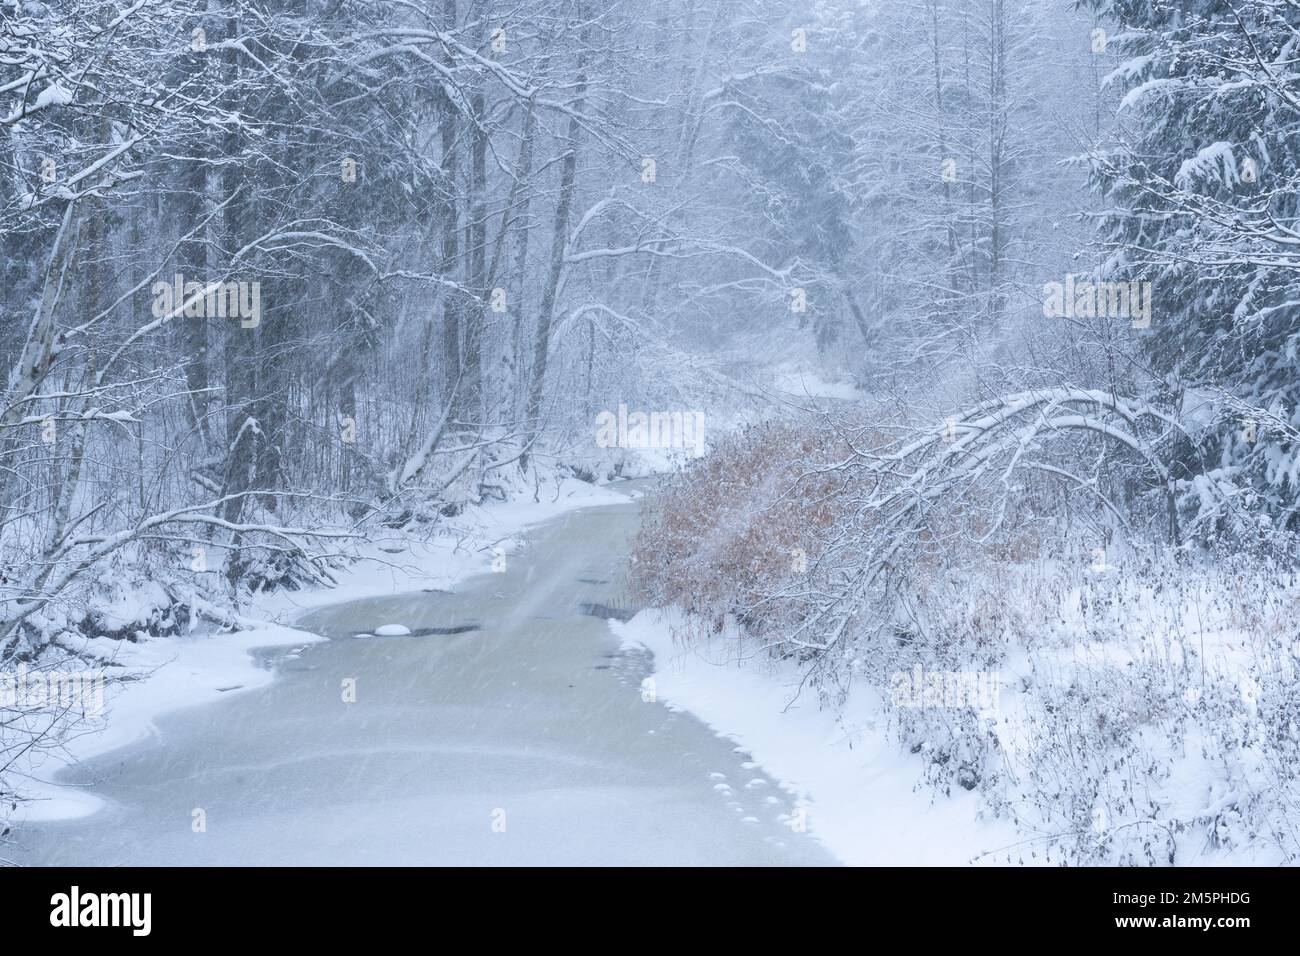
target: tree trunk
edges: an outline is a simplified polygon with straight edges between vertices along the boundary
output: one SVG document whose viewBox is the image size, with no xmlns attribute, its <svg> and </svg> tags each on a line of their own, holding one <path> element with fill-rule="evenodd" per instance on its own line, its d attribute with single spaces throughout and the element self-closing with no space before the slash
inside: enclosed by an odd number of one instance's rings
<svg viewBox="0 0 1300 956">
<path fill-rule="evenodd" d="M 527 440 L 526 445 L 531 445 L 539 434 L 543 394 L 556 296 L 564 269 L 568 238 L 569 220 L 575 188 L 577 159 L 581 130 L 580 124 L 575 114 L 581 112 L 585 99 L 587 77 L 580 54 L 579 71 L 576 83 L 576 95 L 567 130 L 567 147 L 560 171 L 560 189 L 556 209 L 550 265 L 538 312 L 538 320 L 534 338 L 530 385 L 525 415 Z M 527 467 L 529 455 L 525 453 L 520 460 L 522 469 Z M 585 30 L 580 52 L 587 37 Z"/>
</svg>

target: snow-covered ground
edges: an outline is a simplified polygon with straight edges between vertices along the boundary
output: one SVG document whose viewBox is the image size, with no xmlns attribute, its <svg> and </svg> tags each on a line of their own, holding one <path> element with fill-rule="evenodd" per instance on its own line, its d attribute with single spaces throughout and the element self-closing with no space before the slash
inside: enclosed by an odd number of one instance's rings
<svg viewBox="0 0 1300 956">
<path fill-rule="evenodd" d="M 775 375 L 774 386 L 778 392 L 783 393 L 796 399 L 825 399 L 848 402 L 860 402 L 866 400 L 866 395 L 855 385 L 849 382 L 828 380 L 823 372 L 809 362 L 783 368 Z"/>
<path fill-rule="evenodd" d="M 1295 852 L 1288 789 L 1293 778 L 1295 674 L 1300 648 L 1289 636 L 1299 595 L 1294 580 L 1279 576 L 1271 588 L 1219 573 L 1212 567 L 1185 567 L 1163 574 L 1110 567 L 1078 573 L 1051 563 L 1018 567 L 997 594 L 1002 615 L 994 629 L 1007 649 L 988 676 L 993 704 L 985 713 L 938 701 L 916 709 L 885 698 L 870 679 L 850 680 L 844 703 L 822 706 L 804 665 L 771 658 L 729 622 L 721 631 L 675 610 L 646 609 L 626 623 L 610 623 L 626 650 L 653 653 L 653 691 L 670 705 L 692 713 L 748 750 L 806 808 L 808 829 L 842 860 L 855 865 L 997 864 L 1278 865 Z M 951 620 L 941 631 L 962 632 Z"/>
<path fill-rule="evenodd" d="M 864 694 L 850 699 L 842 713 L 820 707 L 813 692 L 800 690 L 802 676 L 794 664 L 745 654 L 734 633 L 707 640 L 680 640 L 688 625 L 680 612 L 649 609 L 625 623 L 609 622 L 626 650 L 643 649 L 653 654 L 653 691 L 670 707 L 688 711 L 745 749 L 794 796 L 805 813 L 806 828 L 840 859 L 849 865 L 960 865 L 972 862 L 980 854 L 1018 842 L 1014 829 L 1002 821 L 980 821 L 978 798 L 971 793 L 939 798 L 917 784 L 923 766 L 876 723 L 880 704 Z"/>
</svg>

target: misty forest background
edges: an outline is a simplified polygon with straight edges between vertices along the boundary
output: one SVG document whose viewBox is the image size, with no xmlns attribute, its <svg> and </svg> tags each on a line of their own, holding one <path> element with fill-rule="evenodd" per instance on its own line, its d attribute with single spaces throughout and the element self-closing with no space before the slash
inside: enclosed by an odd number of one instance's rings
<svg viewBox="0 0 1300 956">
<path fill-rule="evenodd" d="M 870 688 L 933 788 L 978 790 L 988 812 L 1016 820 L 1034 851 L 1077 862 L 1179 862 L 1188 845 L 1296 856 L 1300 699 L 1295 632 L 1300 298 L 1300 3 L 1295 0 L 828 0 L 800 5 L 769 0 L 372 0 L 0 0 L 0 668 L 80 659 L 77 638 L 233 627 L 250 592 L 318 585 L 370 529 L 430 534 L 469 505 L 531 495 L 562 473 L 592 480 L 639 472 L 636 455 L 595 445 L 595 416 L 618 407 L 706 412 L 711 455 L 675 470 L 648 505 L 635 574 L 647 604 L 681 604 L 705 632 L 735 622 L 775 660 L 793 662 L 830 708 Z M 887 709 L 889 674 L 913 667 L 1004 669 L 1029 660 L 1015 741 L 968 712 Z M 1044 287 L 1074 280 L 1151 283 L 1150 327 L 1113 313 L 1045 317 Z M 257 322 L 205 316 L 192 300 L 160 311 L 153 288 L 175 278 L 259 289 Z M 50 742 L 72 714 L 1 714 L 12 750 Z M 791 369 L 855 387 L 852 401 L 772 389 Z M 1160 794 L 1185 774 L 1210 788 L 1189 805 Z M 140 613 L 125 625 L 102 612 L 127 590 Z"/>
</svg>

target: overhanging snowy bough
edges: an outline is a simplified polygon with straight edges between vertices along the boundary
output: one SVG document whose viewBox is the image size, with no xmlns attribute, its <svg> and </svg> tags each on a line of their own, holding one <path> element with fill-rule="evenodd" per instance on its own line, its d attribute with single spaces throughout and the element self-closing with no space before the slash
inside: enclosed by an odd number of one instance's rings
<svg viewBox="0 0 1300 956">
<path fill-rule="evenodd" d="M 922 557 L 940 565 L 963 545 L 983 546 L 1004 529 L 1030 474 L 1048 475 L 1088 494 L 1123 527 L 1128 524 L 1125 505 L 1109 493 L 1116 474 L 1131 484 L 1142 483 L 1162 499 L 1171 541 L 1179 539 L 1171 475 L 1158 450 L 1182 430 L 1173 416 L 1148 403 L 1096 389 L 1053 387 L 1011 393 L 970 407 L 935 424 L 902 428 L 892 436 L 875 429 L 869 442 L 851 441 L 854 451 L 843 461 L 810 469 L 810 474 L 843 473 L 846 492 L 852 496 L 851 520 L 840 524 L 827 541 L 820 564 L 832 580 L 818 612 L 808 617 L 794 636 L 793 644 L 822 651 L 836 644 L 851 622 L 871 610 L 874 616 L 903 569 L 913 567 Z M 825 639 L 809 642 L 805 635 L 828 635 Z"/>
</svg>

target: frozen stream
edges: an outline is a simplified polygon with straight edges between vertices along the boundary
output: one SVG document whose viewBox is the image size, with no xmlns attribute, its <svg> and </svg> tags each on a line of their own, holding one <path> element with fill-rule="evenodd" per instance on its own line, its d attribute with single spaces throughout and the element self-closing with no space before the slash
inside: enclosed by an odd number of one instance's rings
<svg viewBox="0 0 1300 956">
<path fill-rule="evenodd" d="M 287 649 L 267 653 L 264 661 L 281 675 L 266 687 L 161 717 L 158 737 L 80 764 L 59 777 L 106 800 L 106 809 L 78 821 L 32 825 L 20 831 L 10 857 L 20 864 L 164 865 L 369 864 L 818 864 L 835 862 L 811 837 L 793 832 L 779 817 L 792 812 L 791 800 L 759 769 L 693 717 L 641 699 L 645 661 L 624 654 L 590 606 L 627 607 L 621 570 L 638 517 L 631 503 L 576 511 L 533 530 L 526 549 L 510 556 L 506 571 L 469 579 L 460 590 L 367 599 L 320 609 L 302 618 L 302 626 L 331 638 L 290 657 Z M 438 631 L 415 636 L 355 637 L 387 623 Z M 342 682 L 356 680 L 356 702 L 343 702 Z M 206 833 L 191 827 L 196 807 L 206 813 Z"/>
</svg>

